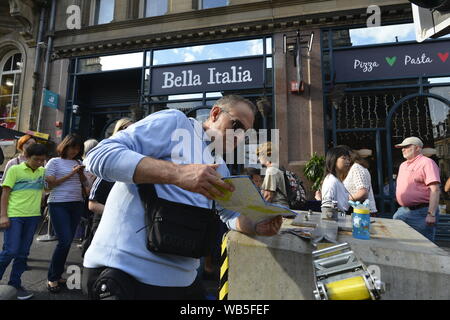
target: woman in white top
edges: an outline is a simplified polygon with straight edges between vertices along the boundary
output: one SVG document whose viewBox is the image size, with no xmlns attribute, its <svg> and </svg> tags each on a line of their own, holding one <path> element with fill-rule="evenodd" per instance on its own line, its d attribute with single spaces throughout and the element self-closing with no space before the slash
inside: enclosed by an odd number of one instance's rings
<svg viewBox="0 0 450 320">
<path fill-rule="evenodd" d="M 81 137 L 75 134 L 70 134 L 64 138 L 62 142 L 58 145 L 57 150 L 60 157 L 52 159 L 47 163 L 45 177 L 48 186 L 51 190 L 48 200 L 49 211 L 51 219 L 56 235 L 58 239 L 58 243 L 53 254 L 48 273 L 48 282 L 47 287 L 50 292 L 55 293 L 60 292 L 60 286 L 65 284 L 66 280 L 61 278 L 64 271 L 64 266 L 82 213 L 85 209 L 82 189 L 86 184 L 86 178 L 84 174 L 84 167 L 81 162 L 81 157 L 84 151 L 84 145 Z"/>
<path fill-rule="evenodd" d="M 371 176 L 368 170 L 368 163 L 363 159 L 360 156 L 356 151 L 352 151 L 352 164 L 347 176 L 344 181 L 344 185 L 350 194 L 350 199 L 354 201 L 358 201 L 362 203 L 367 199 L 369 199 L 369 206 L 371 214 L 375 214 L 377 211 L 373 190 L 371 183 Z"/>
<path fill-rule="evenodd" d="M 351 163 L 351 149 L 346 146 L 338 146 L 329 149 L 326 155 L 325 168 L 325 178 L 322 184 L 321 191 L 322 203 L 322 207 L 333 207 L 333 202 L 337 203 L 337 206 L 341 211 L 346 212 L 349 208 L 349 194 L 342 182 L 347 174 Z"/>
</svg>

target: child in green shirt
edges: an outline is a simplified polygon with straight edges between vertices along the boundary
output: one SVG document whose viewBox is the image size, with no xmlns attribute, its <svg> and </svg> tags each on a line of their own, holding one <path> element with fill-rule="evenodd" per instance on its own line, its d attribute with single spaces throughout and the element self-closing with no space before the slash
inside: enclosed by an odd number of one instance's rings
<svg viewBox="0 0 450 320">
<path fill-rule="evenodd" d="M 30 146 L 25 150 L 26 162 L 11 167 L 7 173 L 2 186 L 3 188 L 0 205 L 0 228 L 5 229 L 3 250 L 0 254 L 0 279 L 2 278 L 5 271 L 9 264 L 14 260 L 13 266 L 11 271 L 9 284 L 17 289 L 17 299 L 22 300 L 31 298 L 33 294 L 24 289 L 21 284 L 21 276 L 25 270 L 29 250 L 32 243 L 35 232 L 40 219 L 40 215 L 42 196 L 44 189 L 44 174 L 45 170 L 42 166 L 47 158 L 47 150 L 45 146 L 41 144 L 35 144 Z"/>
</svg>

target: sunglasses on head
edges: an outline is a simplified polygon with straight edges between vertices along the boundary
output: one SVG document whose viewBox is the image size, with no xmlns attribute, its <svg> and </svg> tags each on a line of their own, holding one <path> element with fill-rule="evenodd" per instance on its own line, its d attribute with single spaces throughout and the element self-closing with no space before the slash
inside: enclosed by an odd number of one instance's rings
<svg viewBox="0 0 450 320">
<path fill-rule="evenodd" d="M 232 123 L 232 129 L 235 130 L 241 129 L 245 131 L 246 129 L 242 122 L 241 121 L 237 119 L 233 119 L 233 118 L 229 113 L 229 112 L 223 109 L 221 109 L 223 112 L 229 116 Z"/>
</svg>

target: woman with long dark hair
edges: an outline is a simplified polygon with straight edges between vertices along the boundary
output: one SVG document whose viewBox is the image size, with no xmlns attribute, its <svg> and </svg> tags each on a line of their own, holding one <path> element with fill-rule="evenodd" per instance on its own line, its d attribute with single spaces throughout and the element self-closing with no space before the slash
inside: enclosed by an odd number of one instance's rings
<svg viewBox="0 0 450 320">
<path fill-rule="evenodd" d="M 64 272 L 64 266 L 78 225 L 84 208 L 82 189 L 86 183 L 86 178 L 84 174 L 84 167 L 81 160 L 84 150 L 83 140 L 76 134 L 68 134 L 58 146 L 57 150 L 59 157 L 51 159 L 46 166 L 46 182 L 51 190 L 48 203 L 51 220 L 58 240 L 58 243 L 53 254 L 48 273 L 48 282 L 47 287 L 50 292 L 55 293 L 60 292 L 61 286 L 65 284 L 66 280 L 61 277 Z"/>
<path fill-rule="evenodd" d="M 337 208 L 345 213 L 349 208 L 349 194 L 344 185 L 343 182 L 349 170 L 351 162 L 351 149 L 346 146 L 338 146 L 329 149 L 326 155 L 325 166 L 325 177 L 321 187 L 322 203 L 322 207 L 333 207 L 333 202 L 337 203 Z"/>
</svg>

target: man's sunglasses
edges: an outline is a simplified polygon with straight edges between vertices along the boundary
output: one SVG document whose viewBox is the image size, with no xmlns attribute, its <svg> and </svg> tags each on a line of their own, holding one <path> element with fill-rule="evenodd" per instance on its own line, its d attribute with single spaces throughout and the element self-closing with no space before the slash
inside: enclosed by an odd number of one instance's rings
<svg viewBox="0 0 450 320">
<path fill-rule="evenodd" d="M 229 113 L 229 112 L 224 109 L 221 108 L 222 111 L 229 116 L 232 123 L 232 129 L 235 130 L 241 129 L 245 131 L 246 129 L 242 122 L 240 120 L 234 119 L 233 118 Z"/>
</svg>

